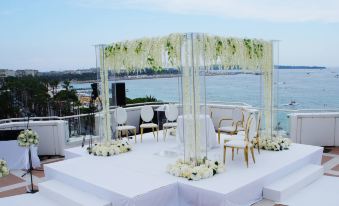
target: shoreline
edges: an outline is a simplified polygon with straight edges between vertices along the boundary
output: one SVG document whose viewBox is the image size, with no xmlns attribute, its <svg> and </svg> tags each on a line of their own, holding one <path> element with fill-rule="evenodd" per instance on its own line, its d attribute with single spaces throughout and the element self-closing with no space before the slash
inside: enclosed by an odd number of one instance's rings
<svg viewBox="0 0 339 206">
<path fill-rule="evenodd" d="M 161 74 L 157 75 L 146 75 L 130 76 L 118 77 L 114 79 L 113 78 L 109 78 L 109 81 L 118 80 L 116 81 L 127 80 L 152 79 L 171 78 L 176 78 L 180 76 L 179 74 Z M 217 73 L 207 73 L 204 75 L 209 76 L 220 76 L 235 75 L 244 74 L 261 75 L 261 73 L 259 72 L 242 72 L 239 71 L 235 72 Z M 71 83 L 76 84 L 96 83 L 98 83 L 98 80 L 85 80 L 81 81 L 77 80 L 72 80 Z"/>
</svg>

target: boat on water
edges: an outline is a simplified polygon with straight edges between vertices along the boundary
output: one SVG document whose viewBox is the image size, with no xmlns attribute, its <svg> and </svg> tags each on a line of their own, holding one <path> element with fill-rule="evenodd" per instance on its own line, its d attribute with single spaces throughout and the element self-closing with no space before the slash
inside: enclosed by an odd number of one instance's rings
<svg viewBox="0 0 339 206">
<path fill-rule="evenodd" d="M 301 105 L 294 100 L 291 100 L 289 103 L 285 104 L 282 105 L 285 106 L 296 106 Z"/>
</svg>

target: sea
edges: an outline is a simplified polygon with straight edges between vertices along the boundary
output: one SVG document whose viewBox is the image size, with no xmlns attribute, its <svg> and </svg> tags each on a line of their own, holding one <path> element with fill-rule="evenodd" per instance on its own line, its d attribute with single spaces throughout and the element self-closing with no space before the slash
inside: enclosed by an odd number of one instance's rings
<svg viewBox="0 0 339 206">
<path fill-rule="evenodd" d="M 328 68 L 324 69 L 276 69 L 274 75 L 274 87 L 273 92 L 277 118 L 276 125 L 280 129 L 288 131 L 288 114 L 293 112 L 330 111 L 339 111 L 339 68 Z M 263 107 L 263 84 L 262 75 L 248 74 L 237 74 L 235 75 L 227 75 L 205 76 L 205 83 L 206 93 L 205 97 L 207 102 L 214 102 L 230 104 L 242 102 L 257 107 Z M 145 97 L 146 95 L 154 97 L 165 102 L 180 102 L 180 94 L 179 86 L 180 79 L 176 78 L 156 78 L 148 79 L 124 80 L 126 88 L 126 96 L 130 98 Z M 76 89 L 90 88 L 90 83 L 76 83 L 72 85 Z"/>
</svg>

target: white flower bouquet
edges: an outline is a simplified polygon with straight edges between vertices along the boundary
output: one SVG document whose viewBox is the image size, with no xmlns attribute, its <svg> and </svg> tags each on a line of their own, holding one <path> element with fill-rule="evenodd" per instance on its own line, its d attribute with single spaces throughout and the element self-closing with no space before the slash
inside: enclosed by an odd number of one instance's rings
<svg viewBox="0 0 339 206">
<path fill-rule="evenodd" d="M 261 149 L 269 150 L 274 151 L 288 150 L 291 144 L 291 140 L 288 138 L 276 137 L 271 139 L 269 138 L 261 138 L 259 141 L 259 145 Z M 255 138 L 252 142 L 257 149 L 258 146 L 258 142 Z"/>
<path fill-rule="evenodd" d="M 222 162 L 218 161 L 213 161 L 205 159 L 199 160 L 197 162 L 193 161 L 186 162 L 180 159 L 178 160 L 177 160 L 175 164 L 169 164 L 167 168 L 167 172 L 172 175 L 185 178 L 189 180 L 193 180 L 195 181 L 208 178 L 220 173 L 224 172 L 224 165 Z"/>
<path fill-rule="evenodd" d="M 6 161 L 0 159 L 0 178 L 9 175 L 9 169 L 8 169 Z"/>
<path fill-rule="evenodd" d="M 125 153 L 131 151 L 132 147 L 131 146 L 127 141 L 121 140 L 115 140 L 110 142 L 101 144 L 96 144 L 91 150 L 88 148 L 89 153 L 94 155 L 97 156 L 110 156 L 117 155 L 121 153 Z"/>
<path fill-rule="evenodd" d="M 37 145 L 39 142 L 39 137 L 37 133 L 29 129 L 26 130 L 22 131 L 21 131 L 18 137 L 18 142 L 19 146 L 24 147 L 29 147 L 31 145 Z"/>
</svg>

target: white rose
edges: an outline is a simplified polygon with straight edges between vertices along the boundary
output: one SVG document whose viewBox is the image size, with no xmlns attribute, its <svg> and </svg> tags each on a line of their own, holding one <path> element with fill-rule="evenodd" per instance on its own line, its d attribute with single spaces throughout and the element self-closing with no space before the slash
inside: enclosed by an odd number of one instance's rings
<svg viewBox="0 0 339 206">
<path fill-rule="evenodd" d="M 205 168 L 204 170 L 203 168 L 202 177 L 203 178 L 207 178 L 213 175 L 213 170 L 211 175 L 211 169 L 209 169 Z"/>
<path fill-rule="evenodd" d="M 192 180 L 196 181 L 201 179 L 201 176 L 199 174 L 195 175 L 192 174 L 192 178 L 191 176 Z"/>
<path fill-rule="evenodd" d="M 7 167 L 3 167 L 2 169 L 2 173 L 5 174 L 9 173 L 9 171 Z"/>
<path fill-rule="evenodd" d="M 170 172 L 170 171 L 173 166 L 174 165 L 171 164 L 167 165 L 166 170 L 169 174 Z"/>
</svg>

